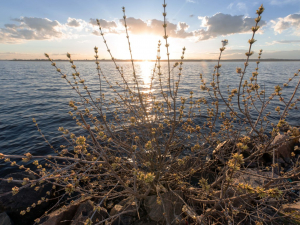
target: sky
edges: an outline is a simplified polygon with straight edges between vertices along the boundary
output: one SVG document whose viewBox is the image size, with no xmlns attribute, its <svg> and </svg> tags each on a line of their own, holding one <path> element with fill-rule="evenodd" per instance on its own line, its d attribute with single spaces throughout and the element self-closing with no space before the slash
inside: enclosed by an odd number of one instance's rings
<svg viewBox="0 0 300 225">
<path fill-rule="evenodd" d="M 11 59 L 44 59 L 44 53 L 48 53 L 52 59 L 67 59 L 66 52 L 70 53 L 73 59 L 94 59 L 94 46 L 98 47 L 99 59 L 110 59 L 110 55 L 99 33 L 99 29 L 96 23 L 96 19 L 100 20 L 106 42 L 114 58 L 121 59 L 129 59 L 130 55 L 124 25 L 122 7 L 125 6 L 126 19 L 133 59 L 156 59 L 158 41 L 162 40 L 161 53 L 161 58 L 166 59 L 166 51 L 164 46 L 163 11 L 162 0 L 50 0 L 1 0 L 0 13 L 0 60 Z M 293 59 L 300 59 L 300 0 L 166 0 L 167 28 L 170 56 L 171 60 L 181 58 L 182 47 L 186 48 L 185 59 L 217 59 L 222 39 L 229 39 L 222 59 L 240 59 L 245 58 L 245 53 L 249 47 L 248 41 L 251 37 L 251 27 L 255 25 L 256 10 L 262 3 L 265 9 L 260 22 L 260 30 L 255 36 L 256 41 L 253 46 L 254 53 L 253 57 L 257 57 L 259 50 L 263 49 L 262 58 Z"/>
</svg>

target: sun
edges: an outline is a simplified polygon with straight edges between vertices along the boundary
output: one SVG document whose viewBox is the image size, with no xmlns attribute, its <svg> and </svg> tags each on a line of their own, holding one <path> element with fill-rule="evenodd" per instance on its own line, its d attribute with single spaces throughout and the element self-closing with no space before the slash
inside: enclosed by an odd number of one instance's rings
<svg viewBox="0 0 300 225">
<path fill-rule="evenodd" d="M 134 59 L 143 60 L 155 60 L 157 55 L 157 47 L 158 41 L 160 37 L 158 36 L 146 34 L 141 34 L 143 35 L 132 35 L 131 39 L 132 39 L 131 43 L 133 57 Z"/>
</svg>

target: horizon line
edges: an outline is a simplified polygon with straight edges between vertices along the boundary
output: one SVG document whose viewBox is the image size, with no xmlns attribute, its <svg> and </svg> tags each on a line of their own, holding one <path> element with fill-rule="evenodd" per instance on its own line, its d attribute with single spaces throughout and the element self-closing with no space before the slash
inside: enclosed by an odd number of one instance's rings
<svg viewBox="0 0 300 225">
<path fill-rule="evenodd" d="M 190 61 L 218 61 L 218 59 L 185 59 L 181 60 L 177 59 L 171 59 L 168 61 L 174 61 L 178 62 L 181 61 L 185 62 Z M 47 59 L 0 59 L 0 61 L 50 61 Z M 267 58 L 265 59 L 260 59 L 260 61 L 300 61 L 300 59 L 283 59 L 271 58 Z M 158 60 L 148 59 L 133 59 L 133 61 L 138 62 L 155 62 Z M 222 59 L 219 61 L 244 61 L 247 59 Z M 74 59 L 74 61 L 96 61 L 95 59 Z M 115 61 L 119 61 L 129 62 L 132 60 L 130 59 L 115 59 Z M 64 59 L 54 59 L 54 61 L 68 61 L 70 60 Z M 113 61 L 112 59 L 101 59 L 97 61 Z M 161 59 L 160 61 L 162 62 L 166 62 L 169 60 L 165 59 Z M 249 61 L 258 61 L 258 59 L 249 59 Z"/>
</svg>

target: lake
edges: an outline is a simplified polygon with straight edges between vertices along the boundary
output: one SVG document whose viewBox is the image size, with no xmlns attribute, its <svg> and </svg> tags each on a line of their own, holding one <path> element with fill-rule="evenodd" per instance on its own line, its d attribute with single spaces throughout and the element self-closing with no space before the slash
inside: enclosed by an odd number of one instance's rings
<svg viewBox="0 0 300 225">
<path fill-rule="evenodd" d="M 50 154 L 51 150 L 46 144 L 37 130 L 32 120 L 33 116 L 36 119 L 42 131 L 50 142 L 56 147 L 60 145 L 61 139 L 58 127 L 63 126 L 73 132 L 76 133 L 80 132 L 76 124 L 68 114 L 70 110 L 68 104 L 70 100 L 76 100 L 77 95 L 60 76 L 48 61 L 0 61 L 0 81 L 1 85 L 0 94 L 1 99 L 0 104 L 0 152 L 6 154 L 23 154 L 28 151 L 35 155 L 43 155 Z M 273 93 L 275 85 L 284 83 L 297 72 L 300 67 L 298 62 L 262 62 L 259 66 L 259 72 L 258 81 L 262 87 L 264 86 L 267 94 Z M 183 66 L 179 95 L 180 96 L 188 97 L 190 91 L 194 91 L 196 97 L 206 96 L 204 92 L 199 92 L 201 83 L 200 84 L 199 73 L 203 73 L 203 76 L 207 83 L 211 80 L 213 68 L 216 62 L 185 62 Z M 236 67 L 242 67 L 244 62 L 222 62 L 221 70 L 220 68 L 222 89 L 226 92 L 227 86 L 237 87 L 239 79 L 239 75 L 235 72 Z M 85 62 L 81 61 L 75 63 L 83 78 L 87 81 L 87 85 L 92 89 L 94 94 L 97 94 L 98 82 L 98 77 L 95 63 L 90 61 Z M 141 85 L 146 89 L 151 80 L 151 73 L 154 63 L 150 62 L 136 62 L 137 73 L 140 80 L 145 84 Z M 101 62 L 102 69 L 110 81 L 118 81 L 120 78 L 112 62 Z M 294 110 L 290 112 L 289 121 L 292 125 L 300 125 L 300 115 L 298 110 Z M 69 62 L 58 61 L 57 65 L 67 74 L 73 73 Z M 283 92 L 285 97 L 291 95 L 299 78 L 298 76 Z M 130 76 L 130 62 L 122 62 L 118 65 L 124 68 L 126 76 Z M 0 163 L 0 176 L 13 170 Z M 255 62 L 250 62 L 247 72 L 247 77 L 250 76 L 256 66 Z M 114 96 L 109 89 L 107 85 L 103 85 L 103 90 L 108 98 Z M 154 77 L 154 91 L 160 92 L 157 80 L 157 76 Z M 269 109 L 273 109 L 278 105 L 282 105 L 277 99 Z M 162 63 L 163 70 L 166 70 L 166 63 Z M 177 75 L 179 70 L 175 69 Z M 299 93 L 295 96 L 299 98 Z M 274 116 L 274 120 L 278 117 Z"/>
</svg>

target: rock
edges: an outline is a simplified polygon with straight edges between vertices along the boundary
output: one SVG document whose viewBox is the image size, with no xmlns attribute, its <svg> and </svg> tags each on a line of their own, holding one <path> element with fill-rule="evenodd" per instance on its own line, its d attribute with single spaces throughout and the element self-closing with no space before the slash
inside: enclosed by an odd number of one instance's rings
<svg viewBox="0 0 300 225">
<path fill-rule="evenodd" d="M 243 184 L 247 184 L 254 188 L 258 187 L 262 187 L 270 182 L 270 178 L 272 178 L 272 172 L 270 171 L 260 171 L 257 169 L 246 169 L 236 173 L 233 177 L 233 186 L 243 183 Z M 236 207 L 241 207 L 246 206 L 245 203 L 249 203 L 253 202 L 253 198 L 249 196 L 245 196 L 242 198 L 238 197 L 233 200 L 232 204 Z M 228 197 L 231 197 L 238 196 L 237 190 L 232 188 L 231 191 L 229 187 Z M 274 201 L 274 199 L 270 198 L 268 200 L 268 204 L 274 206 L 278 203 L 278 201 Z M 278 184 L 286 182 L 285 180 L 279 180 L 272 183 L 274 184 Z M 274 178 L 279 178 L 279 176 L 278 175 L 274 173 Z"/>
<path fill-rule="evenodd" d="M 228 141 L 223 141 L 223 142 L 217 145 L 217 146 L 213 151 L 213 155 L 214 155 L 221 151 L 223 147 L 227 144 L 228 144 Z"/>
<path fill-rule="evenodd" d="M 93 216 L 92 220 L 93 224 L 95 224 L 105 219 L 109 216 L 106 209 L 105 208 L 101 208 L 100 212 L 96 211 L 95 214 L 94 213 L 94 206 L 92 201 L 88 200 L 88 201 L 81 203 L 78 208 L 73 218 L 73 223 L 72 221 L 71 225 L 82 225 L 89 217 L 90 219 L 93 214 L 95 215 Z"/>
<path fill-rule="evenodd" d="M 111 217 L 116 215 L 124 211 L 130 211 L 126 213 L 121 215 L 117 218 L 116 218 L 112 224 L 115 225 L 129 225 L 134 223 L 134 222 L 137 218 L 137 209 L 136 204 L 133 197 L 129 197 L 129 198 L 123 200 L 114 206 L 111 211 L 110 214 Z"/>
<path fill-rule="evenodd" d="M 63 207 L 49 214 L 46 221 L 40 224 L 43 225 L 69 225 L 73 219 L 76 214 L 80 204 L 87 200 L 88 199 L 78 199 L 71 204 L 65 207 Z"/>
<path fill-rule="evenodd" d="M 226 164 L 228 159 L 230 158 L 233 153 L 237 152 L 238 148 L 237 150 L 236 144 L 239 142 L 237 140 L 233 140 L 229 139 L 229 140 L 224 141 L 217 145 L 217 147 L 213 150 L 212 157 L 213 159 L 217 159 L 219 161 L 218 165 L 220 163 L 224 165 Z M 250 141 L 247 145 L 248 148 L 244 150 L 243 150 L 239 153 L 241 154 L 246 158 L 250 155 L 254 148 L 254 145 L 252 141 Z"/>
<path fill-rule="evenodd" d="M 2 213 L 0 213 L 0 225 L 12 225 L 12 223 L 8 215 L 4 212 Z"/>
<path fill-rule="evenodd" d="M 73 218 L 76 212 L 79 205 L 80 204 L 73 204 L 66 207 L 67 208 L 62 208 L 57 210 L 50 214 L 48 216 L 47 220 L 40 225 L 68 225 Z"/>
<path fill-rule="evenodd" d="M 276 151 L 276 156 L 283 159 L 286 162 L 290 162 L 291 154 L 293 152 L 294 148 L 294 143 L 292 140 L 288 140 L 288 136 L 284 135 L 278 134 L 274 139 L 272 143 L 272 144 L 276 144 L 280 143 L 278 147 L 276 147 L 275 153 Z"/>
<path fill-rule="evenodd" d="M 157 225 L 157 222 L 152 221 L 146 222 L 148 221 L 137 221 L 132 225 Z"/>
<path fill-rule="evenodd" d="M 24 216 L 20 215 L 20 212 L 28 207 L 30 207 L 33 203 L 37 204 L 37 203 L 42 197 L 46 197 L 46 192 L 51 190 L 51 185 L 45 184 L 44 188 L 41 188 L 37 191 L 30 187 L 26 188 L 20 190 L 18 194 L 14 195 L 10 194 L 0 197 L 0 212 L 6 212 L 12 220 L 14 224 L 23 224 L 21 225 L 33 224 L 33 220 L 43 215 L 46 210 L 50 207 L 51 203 L 49 202 L 44 202 L 34 208 L 31 208 L 30 212 L 25 214 Z M 23 186 L 19 183 L 2 181 L 0 184 L 0 195 L 11 191 L 14 186 L 20 187 Z M 13 176 L 13 180 L 23 180 L 23 178 L 29 178 L 30 180 L 35 179 L 35 176 L 31 174 L 23 172 L 19 172 L 17 173 L 13 173 L 5 176 L 6 179 Z"/>
<path fill-rule="evenodd" d="M 217 145 L 217 146 L 213 151 L 213 157 L 214 159 L 218 159 L 222 164 L 226 164 L 226 159 L 224 159 L 225 154 L 226 155 L 228 155 L 229 150 L 231 153 L 233 151 L 230 151 L 233 147 L 233 142 L 231 140 L 227 140 Z"/>
<path fill-rule="evenodd" d="M 286 123 L 285 124 L 279 127 L 279 130 L 282 132 L 286 132 L 292 128 Z"/>
<path fill-rule="evenodd" d="M 234 182 L 237 186 L 238 183 L 241 183 L 248 184 L 255 188 L 259 186 L 261 187 L 262 186 L 266 184 L 270 181 L 269 178 L 272 178 L 272 172 L 270 171 L 258 171 L 258 169 L 246 169 L 246 170 L 239 172 L 236 173 L 234 177 Z M 278 175 L 274 174 L 274 178 L 278 178 Z M 258 175 L 260 176 L 255 176 Z"/>
<path fill-rule="evenodd" d="M 300 201 L 297 201 L 299 202 L 288 204 L 286 204 L 282 205 L 282 211 L 286 212 L 299 211 L 300 213 Z"/>
<path fill-rule="evenodd" d="M 178 224 L 180 221 L 178 216 L 182 213 L 182 209 L 183 203 L 176 195 L 171 192 L 166 192 L 168 193 L 161 194 L 161 204 L 157 204 L 157 196 L 155 195 L 146 197 L 145 201 L 145 205 L 149 218 L 154 221 L 159 222 L 165 221 L 165 217 L 166 217 L 168 221 L 172 224 Z M 175 193 L 182 197 L 182 192 L 178 191 L 175 191 Z M 165 210 L 165 212 L 163 208 L 163 204 L 164 204 Z M 164 216 L 163 213 L 167 214 Z"/>
</svg>

